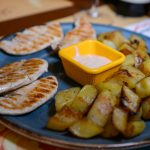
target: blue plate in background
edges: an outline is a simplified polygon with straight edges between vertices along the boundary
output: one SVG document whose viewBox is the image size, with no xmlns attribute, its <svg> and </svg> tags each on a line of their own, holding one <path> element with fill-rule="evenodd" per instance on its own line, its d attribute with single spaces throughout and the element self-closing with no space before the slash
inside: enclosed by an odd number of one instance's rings
<svg viewBox="0 0 150 150">
<path fill-rule="evenodd" d="M 34 111 L 25 115 L 17 116 L 8 116 L 0 115 L 0 123 L 20 134 L 27 137 L 37 141 L 42 142 L 47 144 L 64 148 L 75 149 L 84 149 L 82 148 L 91 149 L 122 149 L 120 148 L 126 149 L 133 148 L 142 147 L 150 145 L 150 122 L 146 122 L 146 127 L 143 133 L 138 136 L 131 139 L 125 139 L 121 137 L 116 139 L 105 139 L 98 136 L 90 139 L 84 139 L 76 138 L 66 131 L 64 132 L 59 132 L 48 130 L 46 126 L 48 119 L 48 117 L 53 115 L 55 111 L 54 102 L 54 97 L 45 104 L 40 107 Z M 43 75 L 44 76 L 50 75 L 54 75 L 58 78 L 59 86 L 58 90 L 66 89 L 73 86 L 77 86 L 78 84 L 67 77 L 65 74 L 60 60 L 56 54 L 54 54 L 51 48 L 47 48 L 39 52 L 33 54 L 22 56 L 15 56 L 7 54 L 1 51 L 0 54 L 0 67 L 6 64 L 23 59 L 28 59 L 37 57 L 38 58 L 42 58 L 48 61 L 49 65 L 48 72 Z M 150 38 L 121 28 L 105 25 L 93 24 L 94 29 L 95 29 L 97 34 L 110 31 L 117 30 L 121 31 L 125 37 L 129 38 L 131 34 L 139 35 L 146 41 L 149 51 L 150 49 Z M 73 28 L 73 23 L 62 23 L 62 27 L 65 34 L 67 32 Z M 13 34 L 3 38 L 6 39 L 10 39 L 16 35 Z"/>
</svg>

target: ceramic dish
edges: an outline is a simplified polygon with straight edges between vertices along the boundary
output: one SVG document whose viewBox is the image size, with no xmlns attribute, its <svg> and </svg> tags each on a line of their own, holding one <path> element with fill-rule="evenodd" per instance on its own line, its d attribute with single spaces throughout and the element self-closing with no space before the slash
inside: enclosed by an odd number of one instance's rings
<svg viewBox="0 0 150 150">
<path fill-rule="evenodd" d="M 81 42 L 72 45 L 59 51 L 59 55 L 62 61 L 62 63 L 64 67 L 64 69 L 67 75 L 75 81 L 81 84 L 82 85 L 88 84 L 92 84 L 96 85 L 97 84 L 101 81 L 103 81 L 107 78 L 111 77 L 114 73 L 114 72 L 118 71 L 121 65 L 124 61 L 125 60 L 125 56 L 120 52 L 107 46 L 100 42 L 95 40 L 88 40 Z M 81 64 L 74 59 L 77 54 L 82 56 L 84 55 L 93 54 L 91 55 L 103 56 L 108 59 L 112 61 L 111 62 L 103 66 L 101 66 L 97 68 L 89 68 Z"/>
<path fill-rule="evenodd" d="M 108 149 L 126 149 L 133 148 L 142 147 L 150 145 L 150 121 L 146 121 L 146 127 L 143 133 L 138 136 L 131 139 L 125 139 L 121 137 L 116 139 L 104 139 L 99 136 L 89 139 L 83 139 L 77 138 L 73 136 L 67 132 L 57 132 L 49 130 L 46 127 L 47 122 L 49 116 L 52 116 L 55 112 L 54 101 L 54 97 L 50 101 L 34 111 L 28 114 L 19 116 L 8 116 L 0 115 L 0 123 L 4 125 L 14 131 L 27 137 L 40 142 L 59 147 L 71 149 Z M 51 49 L 48 48 L 34 54 L 23 56 L 15 56 L 9 55 L 0 51 L 0 66 L 4 65 L 11 62 L 34 57 L 43 58 L 47 60 L 49 64 L 49 71 L 43 75 L 45 76 L 51 74 L 56 76 L 58 78 L 59 86 L 58 90 L 65 89 L 77 85 L 77 83 L 67 77 L 64 72 L 61 62 L 58 56 L 54 55 Z M 137 34 L 120 28 L 105 25 L 93 24 L 94 29 L 96 30 L 97 34 L 104 32 L 115 30 L 119 30 L 123 32 L 124 36 L 128 37 L 132 34 Z M 65 33 L 73 28 L 73 23 L 62 23 L 62 27 Z M 150 38 L 140 35 L 146 42 L 150 51 Z M 11 39 L 15 34 L 3 38 L 7 39 Z"/>
</svg>

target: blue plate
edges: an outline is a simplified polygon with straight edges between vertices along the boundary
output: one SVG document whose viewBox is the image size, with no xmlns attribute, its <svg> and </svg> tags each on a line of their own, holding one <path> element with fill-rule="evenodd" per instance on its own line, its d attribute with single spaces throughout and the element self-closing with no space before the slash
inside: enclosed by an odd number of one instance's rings
<svg viewBox="0 0 150 150">
<path fill-rule="evenodd" d="M 138 136 L 131 139 L 125 139 L 121 137 L 116 139 L 104 139 L 99 136 L 89 139 L 83 139 L 77 138 L 68 133 L 67 131 L 63 132 L 57 132 L 49 130 L 46 128 L 48 117 L 53 115 L 55 111 L 54 102 L 54 97 L 45 104 L 40 107 L 34 111 L 25 115 L 17 116 L 7 116 L 1 115 L 0 123 L 20 134 L 32 139 L 55 146 L 72 149 L 81 149 L 85 148 L 94 149 L 110 149 L 114 148 L 116 149 L 125 148 L 129 149 L 130 148 L 135 148 L 150 145 L 150 122 L 146 122 L 146 127 L 144 132 Z M 49 71 L 43 75 L 45 76 L 52 74 L 56 76 L 58 80 L 59 84 L 59 90 L 65 89 L 74 86 L 79 85 L 73 81 L 66 76 L 63 69 L 61 62 L 57 55 L 52 52 L 51 48 L 47 48 L 41 51 L 30 55 L 22 56 L 15 56 L 7 54 L 1 51 L 0 54 L 0 66 L 16 61 L 23 59 L 27 59 L 36 57 L 38 58 L 42 58 L 47 60 L 49 64 Z M 118 30 L 122 32 L 125 37 L 129 38 L 131 34 L 140 35 L 138 36 L 142 37 L 146 42 L 150 51 L 150 38 L 121 28 L 105 25 L 93 24 L 94 29 L 95 29 L 97 34 L 114 30 Z M 62 27 L 65 33 L 73 28 L 73 23 L 62 23 Z M 10 39 L 16 35 L 14 34 L 3 38 Z"/>
</svg>

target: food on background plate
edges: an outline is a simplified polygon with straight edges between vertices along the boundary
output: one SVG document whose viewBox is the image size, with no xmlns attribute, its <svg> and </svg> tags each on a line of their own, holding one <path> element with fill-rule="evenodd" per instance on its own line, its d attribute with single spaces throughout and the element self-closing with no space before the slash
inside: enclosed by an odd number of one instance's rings
<svg viewBox="0 0 150 150">
<path fill-rule="evenodd" d="M 24 114 L 30 112 L 34 110 L 46 102 L 51 98 L 53 97 L 56 92 L 58 87 L 58 83 L 56 78 L 53 76 L 47 76 L 49 77 L 42 78 L 38 80 L 37 80 L 32 83 L 17 90 L 5 95 L 5 96 L 0 97 L 0 114 L 19 115 Z"/>
<path fill-rule="evenodd" d="M 18 88 L 28 84 L 32 82 L 42 75 L 43 73 L 47 71 L 48 67 L 48 62 L 43 59 L 35 58 L 34 58 L 27 60 L 23 60 L 19 62 L 14 62 L 5 66 L 1 68 L 0 69 L 0 93 L 5 93 L 9 91 L 14 90 Z"/>
<path fill-rule="evenodd" d="M 71 45 L 85 40 L 92 39 L 96 39 L 96 33 L 92 26 L 87 19 L 88 18 L 81 16 L 83 17 L 77 17 L 75 20 L 75 28 L 72 30 L 68 32 L 67 33 L 62 41 L 59 46 L 60 49 L 64 48 Z"/>
<path fill-rule="evenodd" d="M 63 37 L 63 32 L 61 27 L 59 23 L 48 23 L 44 25 L 34 26 L 30 27 L 20 32 L 16 33 L 16 36 L 10 40 L 1 40 L 0 43 L 0 48 L 7 53 L 15 55 L 24 55 L 29 54 L 40 51 L 41 50 L 49 46 L 50 46 L 54 49 L 56 49 Z"/>
</svg>

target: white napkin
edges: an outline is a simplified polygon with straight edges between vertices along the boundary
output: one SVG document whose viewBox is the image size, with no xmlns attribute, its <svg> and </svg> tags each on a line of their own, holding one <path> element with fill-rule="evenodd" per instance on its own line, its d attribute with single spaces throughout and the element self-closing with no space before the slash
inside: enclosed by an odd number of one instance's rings
<svg viewBox="0 0 150 150">
<path fill-rule="evenodd" d="M 137 23 L 132 24 L 126 27 L 126 29 L 139 33 L 140 33 L 149 37 L 150 37 L 150 19 L 146 19 L 142 21 Z"/>
</svg>

